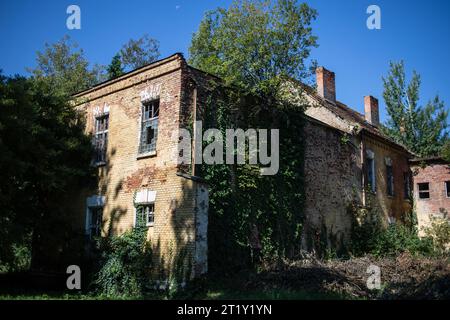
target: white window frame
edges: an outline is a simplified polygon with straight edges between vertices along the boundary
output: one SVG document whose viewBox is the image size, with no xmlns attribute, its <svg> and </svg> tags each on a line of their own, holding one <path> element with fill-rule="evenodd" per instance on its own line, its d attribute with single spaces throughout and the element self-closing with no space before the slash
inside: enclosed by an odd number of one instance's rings
<svg viewBox="0 0 450 320">
<path fill-rule="evenodd" d="M 138 209 L 137 206 L 140 206 L 146 208 L 149 206 L 153 206 L 153 211 L 151 212 L 153 217 L 153 221 L 151 222 L 148 221 L 148 213 L 145 213 L 145 217 L 146 227 L 152 227 L 154 226 L 155 216 L 155 203 L 153 202 L 151 203 L 142 203 L 135 206 L 134 211 L 134 222 L 133 227 L 136 227 L 137 223 L 137 214 Z"/>
<path fill-rule="evenodd" d="M 159 123 L 159 119 L 160 107 L 161 101 L 159 96 L 149 99 L 141 101 L 141 111 L 138 140 L 138 158 L 147 156 L 152 155 L 156 155 L 156 150 L 158 139 Z M 143 142 L 142 144 L 144 136 L 143 131 L 149 127 L 156 127 L 154 134 L 154 138 L 155 140 L 154 145 L 154 149 L 143 151 L 140 149 L 144 146 Z M 148 105 L 152 105 L 149 117 L 145 119 L 145 107 Z M 155 109 L 152 103 L 158 101 L 158 110 L 156 115 Z"/>
<path fill-rule="evenodd" d="M 417 199 L 420 201 L 426 201 L 431 199 L 431 182 L 419 182 L 421 183 L 417 183 Z M 420 184 L 428 184 L 428 189 L 426 191 L 420 190 Z M 422 198 L 420 197 L 420 193 L 428 193 L 428 198 Z"/>
<path fill-rule="evenodd" d="M 95 116 L 94 125 L 94 139 L 95 145 L 94 143 L 95 148 L 97 148 L 97 144 L 98 138 L 99 136 L 103 136 L 104 146 L 104 151 L 105 153 L 103 161 L 97 161 L 97 153 L 96 154 L 95 164 L 101 164 L 106 163 L 106 154 L 108 141 L 109 121 L 109 113 L 102 113 L 104 114 L 99 114 Z M 105 118 L 107 123 L 106 128 L 107 129 L 102 130 L 98 130 L 99 125 L 99 120 L 103 118 Z M 95 151 L 98 152 L 97 149 Z"/>
<path fill-rule="evenodd" d="M 146 227 L 153 227 L 154 225 L 155 220 L 156 202 L 156 191 L 155 191 L 148 189 L 143 189 L 141 190 L 140 190 L 135 193 L 134 208 L 134 212 L 133 227 L 136 227 L 137 223 L 137 207 L 140 206 L 146 206 L 153 205 L 153 222 L 148 222 L 148 216 L 145 217 L 146 225 Z"/>
</svg>

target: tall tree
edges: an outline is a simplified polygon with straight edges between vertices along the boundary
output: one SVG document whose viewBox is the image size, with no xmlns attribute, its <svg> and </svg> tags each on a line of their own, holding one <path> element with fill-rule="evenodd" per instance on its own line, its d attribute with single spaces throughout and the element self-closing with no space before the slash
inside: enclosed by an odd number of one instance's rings
<svg viewBox="0 0 450 320">
<path fill-rule="evenodd" d="M 137 40 L 131 39 L 121 48 L 120 53 L 122 64 L 129 70 L 138 68 L 155 61 L 160 57 L 159 48 L 159 42 L 151 37 L 147 34 L 144 35 Z"/>
<path fill-rule="evenodd" d="M 113 58 L 109 66 L 107 67 L 108 79 L 112 79 L 121 76 L 123 73 L 124 75 L 124 70 L 122 66 L 121 58 L 119 54 L 116 54 Z"/>
<path fill-rule="evenodd" d="M 306 76 L 309 71 L 306 65 L 312 47 L 317 46 L 317 37 L 312 34 L 311 22 L 317 17 L 317 12 L 305 3 L 298 5 L 296 0 L 280 0 L 274 3 L 270 1 L 234 1 L 228 9 L 221 8 L 207 13 L 201 23 L 198 31 L 194 34 L 190 48 L 190 63 L 194 66 L 216 75 L 235 85 L 239 86 L 251 92 L 256 92 L 260 93 L 275 90 L 283 76 L 293 77 L 300 80 Z"/>
<path fill-rule="evenodd" d="M 37 56 L 36 60 L 37 64 L 35 68 L 28 68 L 35 79 L 42 82 L 46 87 L 51 88 L 54 93 L 68 95 L 78 92 L 91 86 L 101 80 L 102 74 L 102 68 L 96 65 L 90 70 L 89 63 L 85 57 L 83 50 L 78 48 L 78 44 L 72 41 L 69 36 L 65 36 L 59 41 L 53 44 L 45 44 L 45 49 L 41 52 L 37 52 Z"/>
<path fill-rule="evenodd" d="M 387 77 L 383 78 L 384 88 L 383 96 L 386 104 L 388 118 L 382 130 L 395 141 L 403 145 L 416 154 L 423 157 L 437 155 L 441 152 L 441 149 L 448 136 L 448 122 L 447 124 L 448 111 L 443 103 L 438 96 L 431 100 L 423 106 L 419 105 L 419 94 L 421 82 L 419 74 L 414 71 L 411 80 L 407 83 L 403 61 L 390 63 L 390 70 Z"/>
<path fill-rule="evenodd" d="M 32 262 L 36 265 L 46 264 L 51 261 L 64 263 L 60 255 L 65 252 L 69 255 L 76 253 L 68 251 L 67 245 L 74 239 L 70 233 L 70 224 L 66 223 L 70 214 L 65 205 L 75 190 L 79 190 L 92 176 L 90 163 L 92 152 L 90 139 L 85 135 L 82 118 L 68 103 L 64 96 L 54 95 L 44 82 L 21 78 L 5 78 L 0 75 L 0 236 L 1 240 L 0 253 L 0 265 L 6 266 L 10 269 L 18 265 L 18 251 L 30 251 L 34 253 Z"/>
</svg>

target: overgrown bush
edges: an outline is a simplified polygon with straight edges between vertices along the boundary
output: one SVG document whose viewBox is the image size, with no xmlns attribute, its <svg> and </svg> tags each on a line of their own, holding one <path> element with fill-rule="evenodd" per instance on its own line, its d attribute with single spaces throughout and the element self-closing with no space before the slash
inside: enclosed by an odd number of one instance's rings
<svg viewBox="0 0 450 320">
<path fill-rule="evenodd" d="M 374 246 L 370 252 L 376 256 L 396 256 L 404 252 L 408 252 L 414 255 L 421 255 L 430 256 L 434 254 L 434 250 L 433 243 L 430 238 L 419 238 L 416 228 L 411 228 L 403 224 L 400 223 L 396 224 L 391 224 L 385 229 L 378 232 L 374 240 Z"/>
<path fill-rule="evenodd" d="M 99 293 L 107 296 L 120 297 L 138 297 L 143 295 L 150 283 L 150 273 L 152 265 L 152 253 L 151 248 L 146 238 L 146 228 L 136 228 L 131 231 L 129 231 L 120 236 L 115 236 L 99 240 L 98 243 L 101 255 L 101 268 L 97 274 L 95 280 L 95 284 Z"/>
<path fill-rule="evenodd" d="M 404 252 L 408 252 L 414 255 L 421 255 L 430 256 L 436 253 L 431 237 L 419 237 L 413 213 L 405 221 L 391 224 L 387 226 L 383 225 L 380 214 L 375 210 L 369 210 L 363 209 L 357 210 L 352 207 L 351 210 L 354 216 L 351 239 L 350 250 L 351 254 L 355 256 L 361 256 L 365 254 L 370 254 L 381 257 L 390 256 L 396 256 Z"/>
<path fill-rule="evenodd" d="M 440 254 L 445 254 L 450 252 L 450 222 L 445 214 L 444 217 L 430 217 L 430 225 L 424 228 L 425 233 L 427 237 L 433 240 L 432 241 L 436 250 Z"/>
</svg>

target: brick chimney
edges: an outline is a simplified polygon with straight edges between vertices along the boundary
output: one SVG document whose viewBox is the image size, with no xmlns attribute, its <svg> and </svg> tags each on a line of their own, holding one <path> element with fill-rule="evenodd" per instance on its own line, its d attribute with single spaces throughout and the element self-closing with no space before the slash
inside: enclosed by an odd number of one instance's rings
<svg viewBox="0 0 450 320">
<path fill-rule="evenodd" d="M 379 125 L 379 109 L 378 100 L 372 96 L 365 96 L 364 98 L 364 102 L 365 118 L 367 122 L 373 125 L 378 127 Z"/>
<path fill-rule="evenodd" d="M 316 70 L 317 91 L 320 96 L 334 103 L 336 102 L 335 79 L 335 73 L 328 70 L 323 67 L 318 67 Z"/>
</svg>

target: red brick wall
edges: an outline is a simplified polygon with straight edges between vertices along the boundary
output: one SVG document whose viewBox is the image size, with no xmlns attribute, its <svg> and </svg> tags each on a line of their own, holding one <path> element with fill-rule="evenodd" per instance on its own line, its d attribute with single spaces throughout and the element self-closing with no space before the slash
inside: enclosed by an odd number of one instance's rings
<svg viewBox="0 0 450 320">
<path fill-rule="evenodd" d="M 446 194 L 445 181 L 450 181 L 450 164 L 436 163 L 421 164 L 420 163 L 412 165 L 414 188 L 414 192 L 415 208 L 419 223 L 419 228 L 425 227 L 429 222 L 430 215 L 442 216 L 444 214 L 450 212 L 450 198 L 448 198 Z M 430 199 L 419 199 L 418 184 L 429 182 L 430 195 Z"/>
</svg>

